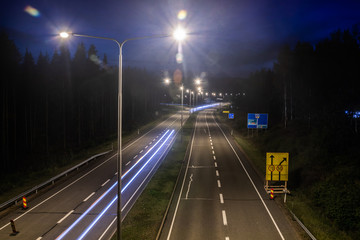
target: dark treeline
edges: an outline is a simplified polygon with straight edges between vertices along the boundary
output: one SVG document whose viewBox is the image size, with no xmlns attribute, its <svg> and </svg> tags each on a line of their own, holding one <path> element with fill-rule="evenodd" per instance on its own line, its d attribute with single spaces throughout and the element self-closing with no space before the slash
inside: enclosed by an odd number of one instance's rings
<svg viewBox="0 0 360 240">
<path fill-rule="evenodd" d="M 1 83 L 0 115 L 1 129 L 1 173 L 8 173 L 29 171 L 63 164 L 81 149 L 100 143 L 110 138 L 115 138 L 117 130 L 117 105 L 118 69 L 107 65 L 106 54 L 101 61 L 93 44 L 87 50 L 83 43 L 79 44 L 73 58 L 66 45 L 62 45 L 50 56 L 41 52 L 36 60 L 28 49 L 23 57 L 19 52 L 13 41 L 9 39 L 6 33 L 2 32 L 0 37 L 2 78 Z M 132 130 L 138 126 L 154 118 L 158 109 L 162 89 L 156 76 L 142 69 L 126 68 L 123 75 L 123 126 L 124 132 Z"/>
<path fill-rule="evenodd" d="M 359 26 L 354 26 L 352 30 L 339 30 L 333 33 L 327 38 L 314 45 L 304 42 L 299 42 L 292 48 L 284 46 L 279 53 L 277 60 L 272 70 L 263 70 L 253 73 L 247 80 L 240 82 L 241 92 L 246 93 L 234 97 L 234 105 L 239 109 L 240 120 L 238 124 L 240 128 L 246 129 L 246 114 L 250 112 L 269 113 L 269 130 L 260 133 L 256 140 L 261 147 L 261 151 L 285 151 L 290 153 L 289 187 L 293 190 L 299 190 L 321 214 L 331 220 L 338 229 L 349 232 L 353 239 L 360 239 L 360 208 L 358 204 L 360 200 L 360 141 L 359 126 L 360 122 L 354 113 L 360 111 L 360 35 Z"/>
<path fill-rule="evenodd" d="M 235 98 L 236 103 L 246 112 L 264 112 L 269 113 L 269 120 L 273 126 L 281 122 L 285 126 L 292 120 L 298 120 L 305 121 L 310 129 L 313 124 L 331 126 L 329 125 L 344 126 L 343 120 L 352 120 L 352 128 L 355 132 L 354 120 L 345 115 L 345 111 L 353 112 L 360 109 L 360 47 L 360 34 L 358 26 L 354 26 L 353 30 L 337 31 L 332 33 L 330 37 L 314 45 L 304 42 L 298 42 L 292 50 L 289 46 L 284 46 L 280 51 L 273 70 L 264 69 L 254 73 L 246 80 L 242 82 L 240 87 L 245 94 Z M 349 128 L 349 124 L 344 124 Z"/>
</svg>

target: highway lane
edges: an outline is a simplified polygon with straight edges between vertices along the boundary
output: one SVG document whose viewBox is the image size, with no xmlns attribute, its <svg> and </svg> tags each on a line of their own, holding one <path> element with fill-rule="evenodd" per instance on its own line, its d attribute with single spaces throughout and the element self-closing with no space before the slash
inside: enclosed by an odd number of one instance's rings
<svg viewBox="0 0 360 240">
<path fill-rule="evenodd" d="M 27 203 L 31 207 L 25 211 L 20 209 L 0 219 L 0 239 L 78 239 L 83 234 L 85 239 L 98 239 L 102 236 L 105 240 L 115 229 L 115 224 L 110 225 L 116 216 L 116 154 L 113 154 L 97 164 L 86 167 L 81 171 L 42 195 Z M 122 194 L 122 214 L 123 218 L 130 209 L 158 167 L 162 158 L 167 152 L 180 126 L 180 114 L 175 114 L 141 137 L 123 149 L 123 170 L 122 185 L 124 190 Z M 14 219 L 20 234 L 10 237 L 11 229 L 8 223 L 10 219 Z M 93 224 L 93 229 L 87 228 Z"/>
<path fill-rule="evenodd" d="M 173 202 L 160 239 L 174 240 L 179 239 L 222 239 L 226 240 L 243 239 L 301 239 L 293 226 L 282 210 L 274 201 L 270 200 L 263 187 L 263 182 L 238 148 L 231 136 L 227 134 L 215 120 L 211 110 L 205 110 L 199 114 L 196 124 L 195 132 L 187 162 L 187 166 L 184 170 L 183 178 L 177 189 L 177 194 Z"/>
</svg>

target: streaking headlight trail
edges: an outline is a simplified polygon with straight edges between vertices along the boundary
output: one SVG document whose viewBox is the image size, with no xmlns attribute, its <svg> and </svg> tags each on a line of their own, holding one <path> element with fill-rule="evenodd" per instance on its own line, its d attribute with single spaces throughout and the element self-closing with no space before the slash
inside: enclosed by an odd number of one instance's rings
<svg viewBox="0 0 360 240">
<path fill-rule="evenodd" d="M 202 110 L 208 108 L 214 107 L 219 105 L 219 103 L 213 103 L 215 104 L 210 104 L 202 106 L 201 106 L 194 108 L 193 108 L 189 110 L 190 112 L 191 113 Z"/>
<path fill-rule="evenodd" d="M 168 141 L 171 136 L 173 135 L 174 131 L 173 129 L 169 134 L 169 131 L 171 130 L 167 130 L 159 140 L 133 165 L 126 173 L 121 176 L 122 180 L 134 167 L 136 165 L 157 145 L 158 145 L 165 136 L 167 136 L 165 140 L 163 142 L 159 147 L 151 156 L 139 170 L 122 189 L 121 192 L 122 194 L 141 172 L 149 163 L 153 158 Z M 91 205 L 75 222 L 60 235 L 56 238 L 56 240 L 60 240 L 64 238 L 86 215 L 107 195 L 108 195 L 111 190 L 117 185 L 117 181 Z M 83 238 L 99 220 L 117 199 L 117 195 L 102 211 L 96 218 L 84 231 L 80 236 L 78 239 L 83 239 Z"/>
<path fill-rule="evenodd" d="M 133 166 L 122 175 L 122 178 L 126 176 L 141 160 L 157 145 L 159 144 L 157 143 L 161 143 L 160 142 L 166 135 L 169 131 L 168 129 L 164 134 L 150 149 L 140 158 L 138 160 Z"/>
<path fill-rule="evenodd" d="M 122 190 L 121 193 L 123 193 L 126 189 L 132 182 L 141 172 L 152 159 L 159 151 L 163 146 L 163 145 L 167 143 L 169 139 L 172 135 L 173 135 L 174 131 L 173 129 L 165 140 L 160 146 L 152 155 L 141 168 L 134 176 L 125 186 Z M 102 211 L 93 221 L 83 232 L 77 240 L 80 240 L 84 238 L 85 236 L 94 226 L 105 213 L 115 201 L 116 201 L 118 197 L 117 196 L 113 198 L 113 199 L 106 207 L 106 208 L 102 210 Z"/>
</svg>

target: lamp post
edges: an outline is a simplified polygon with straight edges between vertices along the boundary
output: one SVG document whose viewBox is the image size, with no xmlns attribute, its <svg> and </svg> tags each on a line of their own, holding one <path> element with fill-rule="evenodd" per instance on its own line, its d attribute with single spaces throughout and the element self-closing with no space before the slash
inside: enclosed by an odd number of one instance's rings
<svg viewBox="0 0 360 240">
<path fill-rule="evenodd" d="M 181 88 L 180 86 L 181 92 L 181 140 L 182 142 L 183 128 L 183 109 L 184 111 L 183 99 L 184 85 L 182 84 Z"/>
<path fill-rule="evenodd" d="M 81 34 L 62 32 L 59 34 L 61 38 L 67 38 L 70 36 L 92 38 L 98 39 L 109 40 L 115 42 L 119 48 L 119 60 L 118 83 L 118 137 L 117 166 L 117 186 L 118 184 L 117 193 L 118 200 L 117 203 L 117 240 L 121 240 L 121 184 L 122 162 L 122 49 L 125 43 L 129 41 L 146 39 L 159 38 L 164 38 L 168 37 L 173 36 L 176 40 L 181 41 L 186 38 L 186 32 L 181 28 L 179 28 L 174 31 L 173 35 L 165 34 L 156 35 L 140 37 L 132 38 L 125 39 L 124 41 L 120 42 L 113 38 L 102 37 L 98 36 L 94 36 Z"/>
</svg>

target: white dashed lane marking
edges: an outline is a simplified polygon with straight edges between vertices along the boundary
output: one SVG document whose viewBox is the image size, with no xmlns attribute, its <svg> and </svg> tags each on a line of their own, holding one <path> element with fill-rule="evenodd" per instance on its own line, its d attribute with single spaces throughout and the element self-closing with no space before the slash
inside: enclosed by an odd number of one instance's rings
<svg viewBox="0 0 360 240">
<path fill-rule="evenodd" d="M 95 194 L 95 192 L 92 193 L 87 197 L 82 201 L 85 202 L 89 199 L 89 198 Z"/>
<path fill-rule="evenodd" d="M 221 193 L 219 194 L 220 202 L 222 205 L 224 202 L 223 195 Z"/>
<path fill-rule="evenodd" d="M 109 178 L 108 180 L 104 182 L 101 186 L 103 187 L 104 186 L 111 180 Z"/>
<path fill-rule="evenodd" d="M 61 219 L 57 222 L 59 224 L 63 221 L 71 214 L 75 211 L 73 210 L 72 210 L 68 213 Z"/>
<path fill-rule="evenodd" d="M 223 223 L 226 227 L 228 225 L 227 220 L 226 214 L 225 210 L 222 210 Z"/>
</svg>

